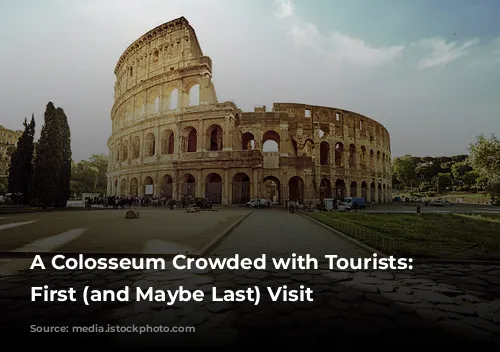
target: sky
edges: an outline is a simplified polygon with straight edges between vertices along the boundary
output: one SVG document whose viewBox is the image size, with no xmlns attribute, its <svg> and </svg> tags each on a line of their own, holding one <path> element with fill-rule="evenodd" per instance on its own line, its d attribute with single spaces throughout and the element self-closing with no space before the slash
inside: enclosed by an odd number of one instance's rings
<svg viewBox="0 0 500 352">
<path fill-rule="evenodd" d="M 354 111 L 376 119 L 389 130 L 393 157 L 404 155 L 431 156 L 464 154 L 479 133 L 500 135 L 500 0 L 422 0 L 416 1 L 382 0 L 120 0 L 0 0 L 0 41 L 3 45 L 0 60 L 0 124 L 12 129 L 22 129 L 22 120 L 34 114 L 39 136 L 46 104 L 50 101 L 65 110 L 71 130 L 73 158 L 78 161 L 97 153 L 108 154 L 107 141 L 111 134 L 110 110 L 113 104 L 114 68 L 120 56 L 128 45 L 152 28 L 181 16 L 185 16 L 195 30 L 204 53 L 213 60 L 213 78 L 219 101 L 232 101 L 245 111 L 253 111 L 254 105 L 267 105 L 270 109 L 273 102 L 292 102 L 334 107 Z"/>
</svg>

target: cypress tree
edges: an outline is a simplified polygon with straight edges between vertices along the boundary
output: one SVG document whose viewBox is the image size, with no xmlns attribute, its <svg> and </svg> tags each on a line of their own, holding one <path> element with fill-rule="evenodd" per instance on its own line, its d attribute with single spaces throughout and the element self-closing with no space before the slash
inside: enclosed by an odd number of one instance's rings
<svg viewBox="0 0 500 352">
<path fill-rule="evenodd" d="M 11 158 L 11 163 L 9 171 L 9 181 L 8 192 L 15 193 L 22 193 L 22 204 L 29 204 L 33 197 L 32 188 L 33 164 L 34 143 L 35 125 L 34 116 L 33 114 L 29 125 L 26 118 L 23 124 L 24 128 L 23 133 L 19 139 L 17 144 L 17 148 L 14 152 Z"/>
<path fill-rule="evenodd" d="M 60 153 L 61 163 L 60 176 L 57 193 L 55 200 L 55 207 L 65 207 L 69 198 L 71 193 L 70 189 L 72 156 L 71 147 L 71 136 L 67 118 L 62 108 L 57 108 L 56 111 L 58 118 L 58 123 L 61 129 L 61 147 L 59 151 Z"/>
<path fill-rule="evenodd" d="M 62 159 L 60 150 L 62 149 L 62 133 L 57 111 L 53 103 L 48 102 L 44 116 L 44 123 L 41 132 L 41 136 L 36 145 L 36 153 L 34 165 L 35 169 L 34 186 L 35 192 L 40 205 L 44 208 L 53 206 L 57 195 L 60 177 L 61 173 Z"/>
</svg>

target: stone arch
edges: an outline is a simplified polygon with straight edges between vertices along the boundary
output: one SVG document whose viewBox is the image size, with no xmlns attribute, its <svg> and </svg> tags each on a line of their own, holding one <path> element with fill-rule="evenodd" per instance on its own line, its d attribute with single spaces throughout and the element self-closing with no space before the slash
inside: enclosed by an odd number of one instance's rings
<svg viewBox="0 0 500 352">
<path fill-rule="evenodd" d="M 350 195 L 351 197 L 355 197 L 359 196 L 357 194 L 357 183 L 356 181 L 352 181 L 350 185 Z"/>
<path fill-rule="evenodd" d="M 346 193 L 346 185 L 344 180 L 342 179 L 338 179 L 335 184 L 335 198 L 338 200 L 342 201 L 345 199 Z"/>
<path fill-rule="evenodd" d="M 118 162 L 122 160 L 120 157 L 121 155 L 121 147 L 122 149 L 120 142 L 117 142 L 115 145 L 115 162 Z"/>
<path fill-rule="evenodd" d="M 322 178 L 320 182 L 320 198 L 321 202 L 324 198 L 332 198 L 332 187 L 330 179 L 326 178 Z"/>
<path fill-rule="evenodd" d="M 141 153 L 141 142 L 139 137 L 137 136 L 135 136 L 132 141 L 132 159 L 136 159 L 140 157 Z"/>
<path fill-rule="evenodd" d="M 375 182 L 372 182 L 370 185 L 370 200 L 368 200 L 372 203 L 375 203 L 376 201 L 376 194 L 375 190 L 376 190 Z"/>
<path fill-rule="evenodd" d="M 268 176 L 263 179 L 263 185 L 265 197 L 270 199 L 272 203 L 281 203 L 281 192 L 280 181 L 277 177 L 273 176 Z"/>
<path fill-rule="evenodd" d="M 374 152 L 372 148 L 370 151 L 370 169 L 373 171 L 375 163 L 374 156 Z"/>
<path fill-rule="evenodd" d="M 175 88 L 170 92 L 169 103 L 169 108 L 172 110 L 174 110 L 178 108 L 179 92 L 177 88 Z"/>
<path fill-rule="evenodd" d="M 250 180 L 249 176 L 245 173 L 236 173 L 232 179 L 232 204 L 246 204 L 250 199 Z"/>
<path fill-rule="evenodd" d="M 196 181 L 194 176 L 188 173 L 183 176 L 181 184 L 181 197 L 184 198 L 189 197 L 193 197 L 194 199 L 196 192 Z"/>
<path fill-rule="evenodd" d="M 365 146 L 361 146 L 361 164 L 362 166 L 366 166 L 367 151 Z"/>
<path fill-rule="evenodd" d="M 173 197 L 173 180 L 171 176 L 167 174 L 163 176 L 161 184 L 160 195 L 165 198 L 168 199 L 172 199 Z"/>
<path fill-rule="evenodd" d="M 343 143 L 339 142 L 338 141 L 335 145 L 335 166 L 338 167 L 343 167 L 344 163 L 343 157 L 344 151 L 344 147 Z"/>
<path fill-rule="evenodd" d="M 303 155 L 309 157 L 313 157 L 314 155 L 314 141 L 310 140 L 312 139 L 307 139 L 304 144 L 303 149 Z"/>
<path fill-rule="evenodd" d="M 139 186 L 137 178 L 136 179 L 135 177 L 130 180 L 129 195 L 131 197 L 138 197 Z"/>
<path fill-rule="evenodd" d="M 127 161 L 128 159 L 128 154 L 129 144 L 128 140 L 124 140 L 122 145 L 121 160 L 123 161 Z"/>
<path fill-rule="evenodd" d="M 254 150 L 256 146 L 255 143 L 255 138 L 253 134 L 249 132 L 247 132 L 242 135 L 242 150 Z"/>
<path fill-rule="evenodd" d="M 195 128 L 190 126 L 183 129 L 183 151 L 186 152 L 196 152 L 197 150 L 197 132 Z"/>
<path fill-rule="evenodd" d="M 119 195 L 121 197 L 126 197 L 127 195 L 127 183 L 126 179 L 122 179 L 120 184 L 120 188 Z"/>
<path fill-rule="evenodd" d="M 162 149 L 161 154 L 167 155 L 168 154 L 173 154 L 174 152 L 174 148 L 175 142 L 174 133 L 172 130 L 168 129 L 163 131 L 162 136 L 162 141 L 161 146 L 162 144 Z"/>
<path fill-rule="evenodd" d="M 212 151 L 219 151 L 223 149 L 223 132 L 222 127 L 216 124 L 212 124 L 207 130 L 208 142 L 209 150 Z"/>
<path fill-rule="evenodd" d="M 382 199 L 382 203 L 386 203 L 387 201 L 387 189 L 386 184 L 383 184 L 382 188 L 383 190 Z"/>
<path fill-rule="evenodd" d="M 349 167 L 351 168 L 355 168 L 356 166 L 356 147 L 354 144 L 350 144 L 349 147 Z"/>
<path fill-rule="evenodd" d="M 364 180 L 361 185 L 361 198 L 362 196 L 365 200 L 365 202 L 368 202 L 368 191 L 367 184 Z"/>
<path fill-rule="evenodd" d="M 320 143 L 320 164 L 323 165 L 329 165 L 330 161 L 330 145 L 328 142 L 324 141 Z"/>
<path fill-rule="evenodd" d="M 151 132 L 147 134 L 145 138 L 145 155 L 143 156 L 147 157 L 154 156 L 156 151 L 155 149 L 155 145 L 156 143 L 154 134 Z"/>
<path fill-rule="evenodd" d="M 297 202 L 302 203 L 304 199 L 304 182 L 302 178 L 298 176 L 294 176 L 289 179 L 288 185 L 289 191 L 289 200 Z"/>
<path fill-rule="evenodd" d="M 205 182 L 206 186 L 205 191 L 205 198 L 209 200 L 213 204 L 222 204 L 222 193 L 223 185 L 222 178 L 219 174 L 215 173 L 211 173 L 206 177 Z"/>
<path fill-rule="evenodd" d="M 278 133 L 272 130 L 268 130 L 270 131 L 265 132 L 263 136 L 263 140 L 262 147 L 264 152 L 279 152 L 280 150 L 280 137 Z"/>
<path fill-rule="evenodd" d="M 200 104 L 200 86 L 199 84 L 195 84 L 189 88 L 189 106 L 196 106 Z"/>
<path fill-rule="evenodd" d="M 382 185 L 379 183 L 377 187 L 378 193 L 377 201 L 378 203 L 382 203 Z"/>
<path fill-rule="evenodd" d="M 146 196 L 153 196 L 154 194 L 154 181 L 152 177 L 150 176 L 148 176 L 144 178 L 143 185 L 144 189 L 143 190 L 143 194 Z"/>
</svg>

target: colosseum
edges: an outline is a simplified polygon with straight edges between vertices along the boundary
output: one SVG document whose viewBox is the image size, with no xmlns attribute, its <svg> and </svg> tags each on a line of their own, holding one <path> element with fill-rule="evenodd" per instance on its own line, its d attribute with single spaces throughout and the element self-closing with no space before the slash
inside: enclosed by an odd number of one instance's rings
<svg viewBox="0 0 500 352">
<path fill-rule="evenodd" d="M 390 140 L 388 131 L 379 123 L 370 118 L 344 109 L 295 103 L 274 103 L 270 112 L 263 106 L 255 107 L 254 112 L 243 112 L 232 102 L 219 102 L 212 81 L 212 61 L 208 56 L 204 56 L 194 30 L 185 18 L 181 17 L 152 29 L 130 45 L 119 59 L 114 72 L 116 76 L 114 102 L 111 113 L 112 123 L 112 134 L 108 141 L 109 151 L 108 194 L 122 197 L 151 196 L 178 199 L 188 196 L 209 198 L 214 204 L 243 204 L 254 198 L 266 198 L 281 204 L 286 200 L 297 201 L 303 204 L 313 204 L 324 198 L 342 199 L 348 196 L 361 196 L 371 203 L 389 202 L 391 193 Z"/>
</svg>

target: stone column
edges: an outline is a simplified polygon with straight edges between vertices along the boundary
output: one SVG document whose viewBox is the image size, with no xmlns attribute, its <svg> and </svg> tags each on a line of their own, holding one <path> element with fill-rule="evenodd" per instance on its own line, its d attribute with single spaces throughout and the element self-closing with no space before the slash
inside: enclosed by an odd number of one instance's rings
<svg viewBox="0 0 500 352">
<path fill-rule="evenodd" d="M 202 178 L 202 170 L 200 169 L 195 173 L 197 174 L 196 179 L 196 190 L 195 197 L 203 197 L 203 193 L 202 192 L 203 188 L 202 187 L 204 183 L 204 181 Z"/>
</svg>

